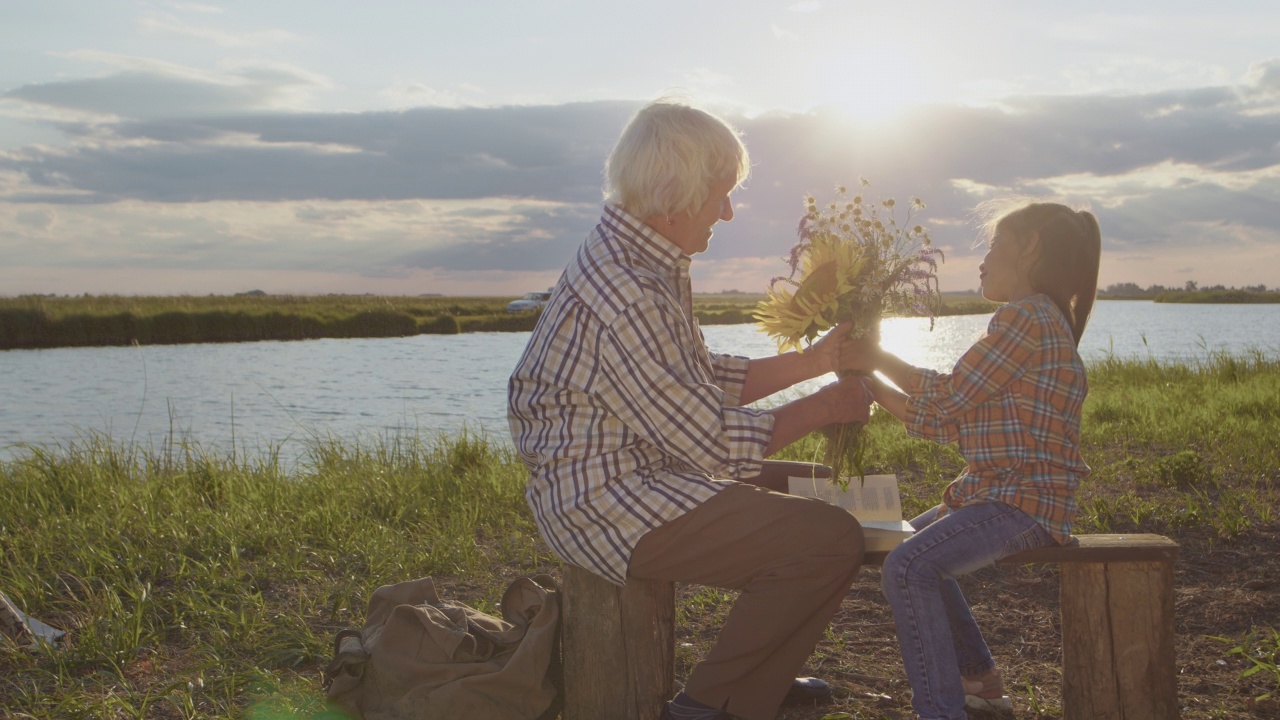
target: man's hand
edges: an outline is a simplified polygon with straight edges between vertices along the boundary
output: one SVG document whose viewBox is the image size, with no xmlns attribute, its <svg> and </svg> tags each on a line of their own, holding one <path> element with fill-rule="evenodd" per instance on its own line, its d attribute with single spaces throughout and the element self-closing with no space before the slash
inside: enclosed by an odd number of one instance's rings
<svg viewBox="0 0 1280 720">
<path fill-rule="evenodd" d="M 864 422 L 868 420 L 873 396 L 870 389 L 871 378 L 851 376 L 825 386 L 814 393 L 769 411 L 775 418 L 774 430 L 764 454 L 768 457 L 812 431 L 832 423 Z"/>
<path fill-rule="evenodd" d="M 805 355 L 811 353 L 814 357 L 813 361 L 820 369 L 819 375 L 829 372 L 838 373 L 840 367 L 840 359 L 843 353 L 844 343 L 849 341 L 849 334 L 853 327 L 851 323 L 846 322 L 839 324 L 819 339 L 805 351 Z"/>
<path fill-rule="evenodd" d="M 866 422 L 869 418 L 870 406 L 874 399 L 870 377 L 850 376 L 828 385 L 817 391 L 830 418 L 829 423 Z"/>
</svg>

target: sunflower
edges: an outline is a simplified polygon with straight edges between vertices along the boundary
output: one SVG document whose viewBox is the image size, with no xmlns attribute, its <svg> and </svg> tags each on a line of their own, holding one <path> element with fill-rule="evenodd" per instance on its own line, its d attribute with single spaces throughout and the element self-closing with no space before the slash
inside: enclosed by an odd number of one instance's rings
<svg viewBox="0 0 1280 720">
<path fill-rule="evenodd" d="M 844 241 L 835 233 L 816 231 L 802 249 L 803 266 L 799 281 L 787 280 L 796 290 L 774 286 L 767 289 L 767 298 L 757 306 L 754 315 L 762 329 L 777 341 L 780 353 L 790 349 L 801 350 L 801 339 L 808 345 L 821 333 L 837 324 L 840 299 L 856 287 L 866 263 L 860 246 Z"/>
</svg>

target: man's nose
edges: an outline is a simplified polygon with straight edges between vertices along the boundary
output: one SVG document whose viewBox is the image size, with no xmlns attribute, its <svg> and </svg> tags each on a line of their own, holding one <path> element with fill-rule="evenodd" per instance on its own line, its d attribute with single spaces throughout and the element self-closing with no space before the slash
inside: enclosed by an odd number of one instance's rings
<svg viewBox="0 0 1280 720">
<path fill-rule="evenodd" d="M 722 205 L 720 217 L 721 220 L 726 222 L 731 221 L 734 215 L 732 201 L 726 198 Z"/>
</svg>

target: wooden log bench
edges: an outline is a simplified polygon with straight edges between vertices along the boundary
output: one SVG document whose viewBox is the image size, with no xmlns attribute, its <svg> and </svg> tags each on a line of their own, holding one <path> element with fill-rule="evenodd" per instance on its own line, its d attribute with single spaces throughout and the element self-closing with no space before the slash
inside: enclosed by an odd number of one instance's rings
<svg viewBox="0 0 1280 720">
<path fill-rule="evenodd" d="M 1178 716 L 1173 614 L 1173 568 L 1179 545 L 1164 536 L 1148 534 L 1080 535 L 1078 544 L 1027 551 L 1001 560 L 1001 564 L 1056 563 L 1060 568 L 1060 604 L 1063 659 L 1062 705 L 1065 720 L 1169 720 Z M 566 565 L 562 593 L 562 642 L 565 678 L 563 720 L 657 720 L 664 704 L 674 693 L 674 584 L 633 579 L 621 588 L 589 572 Z M 866 565 L 881 565 L 887 552 L 872 552 L 865 556 Z"/>
</svg>

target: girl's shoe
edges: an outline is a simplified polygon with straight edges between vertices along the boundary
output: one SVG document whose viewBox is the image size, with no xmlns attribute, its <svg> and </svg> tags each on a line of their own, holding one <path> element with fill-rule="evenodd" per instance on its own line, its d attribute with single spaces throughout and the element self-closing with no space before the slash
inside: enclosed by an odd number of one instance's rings
<svg viewBox="0 0 1280 720">
<path fill-rule="evenodd" d="M 1011 698 L 1004 694 L 1003 680 L 999 670 L 994 668 L 981 676 L 962 679 L 965 695 L 966 709 L 972 718 L 1012 718 L 1013 714 Z"/>
</svg>

